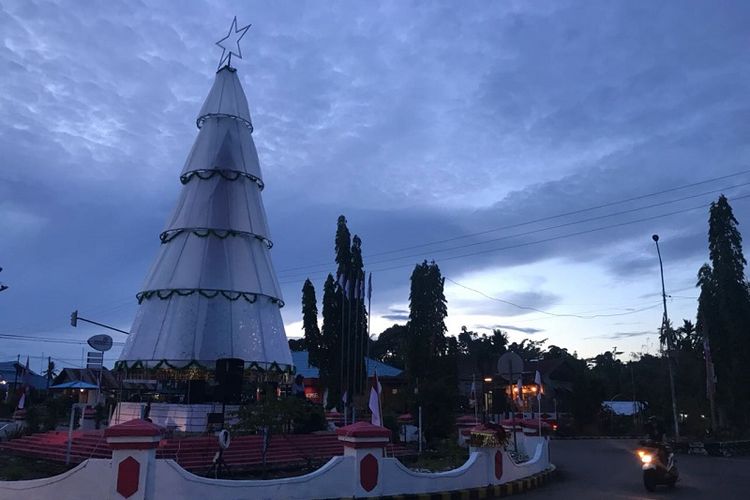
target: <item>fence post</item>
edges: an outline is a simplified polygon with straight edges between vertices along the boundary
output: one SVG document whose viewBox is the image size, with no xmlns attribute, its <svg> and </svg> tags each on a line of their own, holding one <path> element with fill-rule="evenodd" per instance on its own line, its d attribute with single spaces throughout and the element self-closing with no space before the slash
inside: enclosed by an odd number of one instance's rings
<svg viewBox="0 0 750 500">
<path fill-rule="evenodd" d="M 112 450 L 112 483 L 110 493 L 112 499 L 145 500 L 154 498 L 155 479 L 156 451 L 164 429 L 148 421 L 141 419 L 135 419 L 106 429 L 104 434 L 109 445 Z"/>
<path fill-rule="evenodd" d="M 337 430 L 338 439 L 344 444 L 344 457 L 354 457 L 355 469 L 353 490 L 341 496 L 361 497 L 375 494 L 383 488 L 383 480 L 380 463 L 384 455 L 384 450 L 390 440 L 391 433 L 389 429 L 364 422 L 359 422 L 343 427 Z"/>
</svg>

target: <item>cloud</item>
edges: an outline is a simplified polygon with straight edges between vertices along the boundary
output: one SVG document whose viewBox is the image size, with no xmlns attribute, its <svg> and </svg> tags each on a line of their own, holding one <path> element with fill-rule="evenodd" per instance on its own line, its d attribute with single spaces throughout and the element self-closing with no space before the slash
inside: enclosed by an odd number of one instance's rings
<svg viewBox="0 0 750 500">
<path fill-rule="evenodd" d="M 639 336 L 655 334 L 656 332 L 652 330 L 648 330 L 646 331 L 620 332 L 615 332 L 610 334 L 606 334 L 589 337 L 585 337 L 588 339 L 598 338 L 609 339 L 625 339 L 633 337 L 639 337 Z"/>
<path fill-rule="evenodd" d="M 449 303 L 452 307 L 459 310 L 462 314 L 473 315 L 507 316 L 516 316 L 526 314 L 535 310 L 543 310 L 548 309 L 559 302 L 560 297 L 553 293 L 542 291 L 503 291 L 491 296 L 501 298 L 503 302 L 495 301 L 479 295 L 473 296 L 466 295 Z"/>
<path fill-rule="evenodd" d="M 540 333 L 546 330 L 539 328 L 527 327 L 523 327 L 505 324 L 494 324 L 492 325 L 475 325 L 474 328 L 478 329 L 489 330 L 493 330 L 497 329 L 504 330 L 510 330 L 517 331 L 523 333 L 529 334 L 533 334 Z"/>
<path fill-rule="evenodd" d="M 386 314 L 379 316 L 381 317 L 388 320 L 395 321 L 408 321 L 409 319 L 409 315 L 407 314 Z"/>
<path fill-rule="evenodd" d="M 605 272 L 612 285 L 637 284 L 635 296 L 653 293 L 656 265 L 651 234 L 660 233 L 668 281 L 679 289 L 691 284 L 706 255 L 706 208 L 693 209 L 727 192 L 740 222 L 750 220 L 747 174 L 674 192 L 678 186 L 747 169 L 750 99 L 744 84 L 750 77 L 750 64 L 744 51 L 750 7 L 739 2 L 728 12 L 708 5 L 641 7 L 630 2 L 529 4 L 497 3 L 459 10 L 449 1 L 416 6 L 401 2 L 342 5 L 304 3 L 297 5 L 246 5 L 237 16 L 252 24 L 238 69 L 248 96 L 266 188 L 263 194 L 274 243 L 272 254 L 287 305 L 282 312 L 287 325 L 300 321 L 300 287 L 308 275 L 316 283 L 320 301 L 325 274 L 333 270 L 333 236 L 337 216 L 343 212 L 364 242 L 365 264 L 374 277 L 373 311 L 388 319 L 405 314 L 388 308 L 408 301 L 410 271 L 417 262 L 434 259 L 449 278 L 490 269 L 512 269 L 549 260 L 586 264 L 592 274 Z M 11 229 L 0 241 L 4 281 L 13 285 L 3 296 L 5 329 L 62 329 L 72 307 L 101 312 L 103 319 L 128 327 L 135 310 L 135 296 L 159 246 L 157 237 L 180 191 L 178 174 L 196 136 L 195 116 L 210 86 L 218 56 L 215 45 L 228 26 L 225 11 L 208 2 L 189 2 L 175 16 L 173 6 L 114 1 L 73 10 L 62 2 L 9 1 L 0 6 L 4 42 L 0 48 L 0 110 L 7 125 L 0 130 L 0 226 Z M 484 298 L 460 297 L 449 301 L 449 314 L 478 314 L 508 318 L 524 310 Z M 516 292 L 499 289 L 497 297 L 543 310 L 572 300 L 557 290 Z M 573 303 L 593 302 L 611 290 L 587 290 L 585 274 Z M 700 193 L 696 198 L 629 213 L 616 213 Z M 605 207 L 600 206 L 661 191 L 659 195 Z M 15 345 L 2 349 L 7 357 L 21 347 Z"/>
</svg>

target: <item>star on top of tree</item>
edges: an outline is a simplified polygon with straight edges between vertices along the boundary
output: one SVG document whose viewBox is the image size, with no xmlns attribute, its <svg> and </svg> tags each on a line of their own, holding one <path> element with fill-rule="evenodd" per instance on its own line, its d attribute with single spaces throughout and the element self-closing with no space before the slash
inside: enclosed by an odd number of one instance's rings
<svg viewBox="0 0 750 500">
<path fill-rule="evenodd" d="M 226 65 L 231 67 L 231 58 L 232 54 L 241 59 L 242 57 L 239 43 L 247 31 L 251 26 L 251 24 L 241 28 L 237 29 L 237 20 L 235 15 L 227 36 L 217 42 L 215 44 L 223 49 L 219 65 L 219 69 L 223 67 L 226 61 Z"/>
</svg>

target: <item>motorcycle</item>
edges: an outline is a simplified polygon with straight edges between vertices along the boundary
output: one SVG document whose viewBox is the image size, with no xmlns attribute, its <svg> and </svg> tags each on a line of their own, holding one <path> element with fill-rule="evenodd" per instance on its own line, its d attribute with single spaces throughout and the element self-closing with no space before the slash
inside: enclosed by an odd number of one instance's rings
<svg viewBox="0 0 750 500">
<path fill-rule="evenodd" d="M 655 491 L 657 485 L 662 484 L 670 487 L 674 487 L 679 478 L 679 474 L 674 453 L 667 445 L 651 442 L 649 443 L 642 443 L 642 447 L 636 451 L 642 463 L 643 479 L 645 488 L 650 492 Z"/>
</svg>

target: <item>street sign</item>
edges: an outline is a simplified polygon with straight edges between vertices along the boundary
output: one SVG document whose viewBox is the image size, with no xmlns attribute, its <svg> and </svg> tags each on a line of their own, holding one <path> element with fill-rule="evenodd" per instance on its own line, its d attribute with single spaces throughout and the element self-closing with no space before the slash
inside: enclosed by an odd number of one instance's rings
<svg viewBox="0 0 750 500">
<path fill-rule="evenodd" d="M 113 344 L 113 340 L 111 336 L 104 334 L 101 334 L 90 337 L 87 342 L 91 348 L 97 351 L 104 352 L 110 350 Z"/>
<path fill-rule="evenodd" d="M 103 352 L 87 352 L 86 368 L 93 368 L 97 369 L 103 367 Z"/>
<path fill-rule="evenodd" d="M 523 360 L 518 354 L 509 351 L 504 354 L 498 359 L 497 368 L 498 373 L 507 381 L 512 382 L 522 374 L 523 370 Z"/>
</svg>

